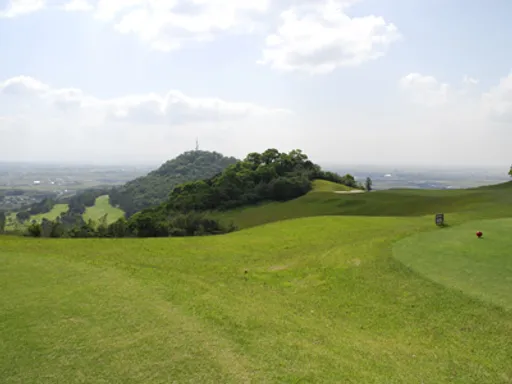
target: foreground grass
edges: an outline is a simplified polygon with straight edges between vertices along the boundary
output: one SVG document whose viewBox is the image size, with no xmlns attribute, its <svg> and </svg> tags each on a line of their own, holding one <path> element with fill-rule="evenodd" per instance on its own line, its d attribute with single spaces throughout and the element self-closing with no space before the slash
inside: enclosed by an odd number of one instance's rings
<svg viewBox="0 0 512 384">
<path fill-rule="evenodd" d="M 453 288 L 461 290 L 468 294 L 507 308 L 512 310 L 512 261 L 511 252 L 512 240 L 510 234 L 512 230 L 512 219 L 502 219 L 498 220 L 473 221 L 457 227 L 419 234 L 405 239 L 396 244 L 393 251 L 396 258 L 432 280 Z M 481 240 L 474 235 L 479 230 L 483 231 L 484 236 Z"/>
<path fill-rule="evenodd" d="M 111 223 L 116 221 L 124 216 L 124 212 L 120 209 L 112 206 L 110 203 L 108 194 L 97 198 L 93 207 L 87 207 L 85 212 L 83 215 L 84 220 L 87 221 L 90 219 L 97 222 L 101 218 L 107 213 L 107 222 Z"/>
<path fill-rule="evenodd" d="M 286 218 L 317 216 L 273 223 L 222 236 L 166 239 L 28 239 L 0 236 L 0 383 L 15 383 L 389 383 L 512 383 L 512 311 L 507 307 L 508 263 L 505 253 L 512 245 L 507 221 L 473 222 L 478 219 L 512 216 L 511 185 L 463 191 L 382 191 L 356 195 L 342 195 L 317 184 L 317 190 L 299 199 L 281 204 L 271 204 L 218 214 L 249 227 Z M 435 229 L 433 213 L 446 212 L 451 228 Z M 476 248 L 461 247 L 467 232 Z M 484 231 L 485 240 L 473 239 L 476 228 Z M 417 250 L 429 246 L 432 253 Z M 472 275 L 474 285 L 464 279 Z"/>
<path fill-rule="evenodd" d="M 91 240 L 51 240 L 0 238 L 0 288 L 4 294 L 0 298 L 0 375 L 4 383 L 80 383 L 84 382 L 139 383 L 199 382 L 204 383 L 504 383 L 512 382 L 512 344 L 506 335 L 512 334 L 512 313 L 426 279 L 395 260 L 391 252 L 394 241 L 433 227 L 431 218 L 315 217 L 272 224 L 223 236 L 185 239 Z"/>
</svg>

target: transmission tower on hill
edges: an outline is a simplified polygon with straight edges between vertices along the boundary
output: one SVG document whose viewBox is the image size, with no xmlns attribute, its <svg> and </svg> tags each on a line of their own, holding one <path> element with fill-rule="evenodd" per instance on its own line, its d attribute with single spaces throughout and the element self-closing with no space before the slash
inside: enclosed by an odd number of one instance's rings
<svg viewBox="0 0 512 384">
<path fill-rule="evenodd" d="M 196 143 L 195 150 L 198 151 L 199 151 L 199 145 L 197 137 L 196 139 Z"/>
</svg>

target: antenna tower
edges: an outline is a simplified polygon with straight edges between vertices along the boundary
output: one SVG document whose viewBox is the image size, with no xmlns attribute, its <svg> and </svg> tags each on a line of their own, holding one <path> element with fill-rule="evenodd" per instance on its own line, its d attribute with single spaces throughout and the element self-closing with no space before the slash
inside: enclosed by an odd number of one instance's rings
<svg viewBox="0 0 512 384">
<path fill-rule="evenodd" d="M 198 151 L 199 149 L 199 145 L 197 137 L 196 139 L 196 143 L 195 150 Z"/>
</svg>

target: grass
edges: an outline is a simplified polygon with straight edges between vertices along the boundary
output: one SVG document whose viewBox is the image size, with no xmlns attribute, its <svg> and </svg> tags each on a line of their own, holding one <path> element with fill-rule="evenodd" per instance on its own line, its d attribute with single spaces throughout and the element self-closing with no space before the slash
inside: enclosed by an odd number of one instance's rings
<svg viewBox="0 0 512 384">
<path fill-rule="evenodd" d="M 91 219 L 96 222 L 107 213 L 107 222 L 110 223 L 114 222 L 123 217 L 124 217 L 124 213 L 121 209 L 114 207 L 110 204 L 108 195 L 104 195 L 97 198 L 93 207 L 88 207 L 83 215 L 84 220 L 89 221 L 87 220 Z"/>
<path fill-rule="evenodd" d="M 438 212 L 446 214 L 446 219 L 452 224 L 457 224 L 473 219 L 497 218 L 512 216 L 512 183 L 507 183 L 500 187 L 494 186 L 487 189 L 483 188 L 463 190 L 420 190 L 404 189 L 377 191 L 359 194 L 337 194 L 327 190 L 320 183 L 320 188 L 315 188 L 313 192 L 296 199 L 282 203 L 276 202 L 243 208 L 231 211 L 212 214 L 217 218 L 227 221 L 233 221 L 239 228 L 248 228 L 276 221 L 305 217 L 329 215 L 358 216 L 376 216 L 413 217 L 427 215 L 433 215 Z"/>
<path fill-rule="evenodd" d="M 0 383 L 10 383 L 260 383 L 512 383 L 512 313 L 504 301 L 484 299 L 458 285 L 465 278 L 457 276 L 457 261 L 444 260 L 445 267 L 438 266 L 454 285 L 434 279 L 443 242 L 462 239 L 469 230 L 471 240 L 488 256 L 477 261 L 478 251 L 468 256 L 474 275 L 480 275 L 478 290 L 494 296 L 511 285 L 504 272 L 495 287 L 490 279 L 506 261 L 501 253 L 492 262 L 490 256 L 512 244 L 503 234 L 508 230 L 509 220 L 473 222 L 485 218 L 512 216 L 510 186 L 466 191 L 391 191 L 357 195 L 345 195 L 318 191 L 288 203 L 265 205 L 223 214 L 245 223 L 249 229 L 222 236 L 166 239 L 28 239 L 0 236 L 0 342 Z M 431 242 L 421 236 L 444 236 L 433 256 L 414 249 Z M 434 224 L 434 213 L 444 211 L 451 228 L 437 229 Z M 423 267 L 409 264 L 414 257 L 408 249 L 420 254 Z M 476 240 L 474 228 L 482 229 L 485 239 Z M 282 221 L 284 214 L 298 219 Z M 479 272 L 482 262 L 489 272 Z"/>
<path fill-rule="evenodd" d="M 512 268 L 511 245 L 512 219 L 500 219 L 496 220 L 473 221 L 457 227 L 415 235 L 397 243 L 394 248 L 394 254 L 397 259 L 432 280 L 452 288 L 460 290 L 472 296 L 489 301 L 497 305 L 512 309 Z M 480 229 L 485 235 L 479 240 L 475 234 Z"/>
<path fill-rule="evenodd" d="M 69 209 L 67 204 L 55 204 L 53 208 L 49 212 L 35 215 L 32 215 L 29 220 L 23 224 L 17 223 L 16 213 L 10 213 L 8 216 L 11 220 L 7 222 L 6 229 L 9 230 L 13 230 L 16 226 L 23 227 L 27 226 L 33 221 L 41 222 L 45 218 L 49 220 L 54 220 Z"/>
<path fill-rule="evenodd" d="M 315 180 L 313 183 L 313 192 L 327 192 L 346 191 L 350 191 L 354 189 L 347 186 L 331 182 L 324 180 Z"/>
</svg>

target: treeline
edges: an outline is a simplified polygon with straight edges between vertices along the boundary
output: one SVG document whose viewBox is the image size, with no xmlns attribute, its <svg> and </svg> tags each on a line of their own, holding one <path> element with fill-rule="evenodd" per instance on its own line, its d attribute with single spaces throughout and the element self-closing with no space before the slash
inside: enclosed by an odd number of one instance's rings
<svg viewBox="0 0 512 384">
<path fill-rule="evenodd" d="M 226 157 L 219 153 L 207 151 L 196 150 L 186 152 L 173 159 L 168 161 L 158 168 L 147 175 L 131 181 L 120 187 L 113 188 L 109 193 L 110 201 L 113 206 L 117 206 L 125 212 L 126 217 L 130 217 L 137 212 L 147 208 L 161 204 L 167 200 L 170 192 L 174 187 L 182 183 L 195 180 L 207 179 L 221 172 L 229 165 L 236 163 L 237 159 L 233 157 Z"/>
<path fill-rule="evenodd" d="M 107 215 L 103 216 L 98 222 L 83 220 L 82 216 L 73 216 L 73 220 L 68 220 L 71 216 L 63 216 L 55 220 L 43 219 L 40 223 L 34 222 L 29 225 L 26 230 L 26 236 L 56 238 L 114 238 L 137 237 L 179 237 L 213 235 L 227 233 L 237 229 L 233 224 L 226 225 L 203 214 L 194 212 L 186 214 L 179 214 L 160 220 L 156 223 L 148 223 L 154 218 L 142 215 L 128 219 L 122 218 L 108 225 Z"/>
</svg>

